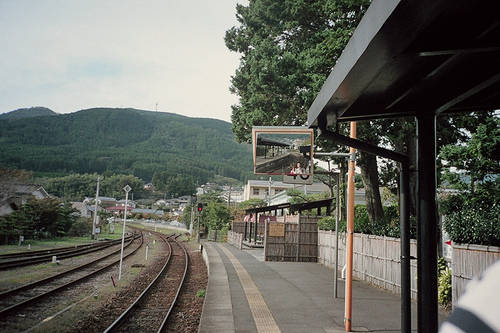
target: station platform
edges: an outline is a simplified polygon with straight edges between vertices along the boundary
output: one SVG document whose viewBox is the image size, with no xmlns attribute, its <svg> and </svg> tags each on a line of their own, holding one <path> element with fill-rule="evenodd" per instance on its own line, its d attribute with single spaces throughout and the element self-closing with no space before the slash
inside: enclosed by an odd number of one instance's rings
<svg viewBox="0 0 500 333">
<path fill-rule="evenodd" d="M 340 278 L 338 285 L 338 299 L 333 298 L 333 270 L 316 263 L 264 262 L 263 249 L 254 249 L 240 250 L 226 243 L 203 242 L 204 253 L 209 263 L 209 279 L 199 331 L 201 333 L 215 332 L 219 333 L 232 332 L 248 333 L 255 332 L 290 332 L 325 333 L 344 332 L 344 282 Z M 399 296 L 370 285 L 361 281 L 353 280 L 352 332 L 400 332 L 400 300 Z M 416 303 L 412 307 L 412 326 L 416 331 Z M 440 322 L 446 318 L 446 313 L 439 313 Z"/>
</svg>

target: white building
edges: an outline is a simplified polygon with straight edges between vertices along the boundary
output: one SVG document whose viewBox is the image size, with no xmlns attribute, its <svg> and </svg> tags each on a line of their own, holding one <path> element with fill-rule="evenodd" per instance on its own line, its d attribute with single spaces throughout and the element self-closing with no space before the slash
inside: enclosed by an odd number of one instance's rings
<svg viewBox="0 0 500 333">
<path fill-rule="evenodd" d="M 285 192 L 281 192 L 271 197 L 271 205 L 276 205 L 289 202 L 290 198 L 287 194 L 286 191 Z M 366 205 L 365 195 L 365 191 L 362 187 L 361 189 L 355 189 L 355 198 L 354 204 L 357 205 Z M 326 191 L 318 192 L 309 192 L 309 189 L 308 191 L 309 194 L 322 193 Z M 295 188 L 300 190 L 304 190 L 301 184 L 299 189 L 299 187 Z M 328 186 L 327 188 L 325 184 L 326 190 L 327 191 L 329 192 Z M 311 185 L 307 185 L 309 186 L 313 186 L 315 184 Z"/>
<path fill-rule="evenodd" d="M 196 192 L 197 190 L 197 195 L 201 195 L 217 191 L 219 188 L 219 186 L 215 183 L 208 183 L 204 184 L 199 187 L 197 187 Z"/>
<path fill-rule="evenodd" d="M 230 201 L 231 204 L 235 203 L 239 203 L 243 201 L 244 201 L 244 193 L 243 188 L 229 188 L 229 187 L 222 192 L 221 193 L 219 197 L 226 203 Z"/>
</svg>

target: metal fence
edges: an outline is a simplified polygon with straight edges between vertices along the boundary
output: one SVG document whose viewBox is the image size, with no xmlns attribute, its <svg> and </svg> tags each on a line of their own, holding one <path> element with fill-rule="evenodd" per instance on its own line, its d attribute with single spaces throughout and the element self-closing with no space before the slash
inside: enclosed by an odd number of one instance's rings
<svg viewBox="0 0 500 333">
<path fill-rule="evenodd" d="M 400 238 L 386 237 L 354 233 L 353 249 L 353 275 L 358 278 L 396 293 L 401 293 Z M 335 232 L 318 230 L 318 245 L 319 249 L 318 262 L 330 267 L 334 267 L 335 263 Z M 339 233 L 339 255 L 338 268 L 340 272 L 347 261 L 345 259 L 346 254 L 345 249 L 345 233 Z M 410 270 L 411 278 L 411 297 L 416 299 L 417 295 L 417 282 L 416 278 L 417 264 L 415 260 L 412 260 Z M 416 256 L 416 241 L 411 239 L 410 248 L 410 252 L 412 256 Z"/>
</svg>

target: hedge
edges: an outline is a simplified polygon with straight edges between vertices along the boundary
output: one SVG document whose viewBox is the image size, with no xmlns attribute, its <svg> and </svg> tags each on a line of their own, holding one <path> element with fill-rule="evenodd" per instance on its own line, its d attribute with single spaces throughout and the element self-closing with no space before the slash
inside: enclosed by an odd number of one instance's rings
<svg viewBox="0 0 500 333">
<path fill-rule="evenodd" d="M 444 223 L 444 228 L 453 242 L 483 245 L 500 246 L 500 206 L 498 196 L 490 192 L 477 193 L 473 196 L 466 194 L 455 195 L 443 202 L 445 216 Z"/>
<path fill-rule="evenodd" d="M 397 206 L 393 206 L 383 207 L 384 211 L 384 221 L 370 221 L 365 205 L 355 205 L 355 211 L 354 232 L 375 235 L 393 237 L 400 237 L 399 215 Z M 329 216 L 321 219 L 318 223 L 318 228 L 322 230 L 335 230 L 335 217 Z M 411 219 L 410 234 L 411 238 L 416 238 L 416 225 L 415 220 Z M 346 229 L 346 221 L 339 221 L 339 231 L 344 232 Z"/>
</svg>

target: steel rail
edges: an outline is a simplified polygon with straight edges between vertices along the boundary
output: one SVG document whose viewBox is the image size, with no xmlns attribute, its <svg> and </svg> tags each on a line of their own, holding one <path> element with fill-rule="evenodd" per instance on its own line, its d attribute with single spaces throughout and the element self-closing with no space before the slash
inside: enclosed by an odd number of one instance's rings
<svg viewBox="0 0 500 333">
<path fill-rule="evenodd" d="M 42 298 L 61 290 L 70 286 L 76 283 L 81 282 L 86 279 L 118 263 L 120 260 L 116 260 L 111 263 L 103 267 L 89 273 L 77 279 L 71 281 L 60 286 L 54 288 L 48 291 L 28 299 L 8 307 L 0 310 L 0 317 L 5 315 L 13 311 L 26 306 Z M 139 250 L 142 246 L 144 241 L 144 237 L 141 237 L 141 242 L 139 246 L 131 252 L 123 257 L 125 258 L 133 254 Z"/>
<path fill-rule="evenodd" d="M 17 252 L 5 254 L 0 254 L 0 260 L 12 258 L 36 256 L 56 253 L 59 252 L 63 252 L 69 250 L 73 250 L 78 248 L 82 248 L 102 245 L 107 243 L 117 241 L 115 240 L 107 240 L 105 241 L 101 241 L 93 243 L 88 243 L 71 246 L 51 248 L 39 250 L 32 250 L 21 252 Z"/>
<path fill-rule="evenodd" d="M 120 252 L 121 249 L 118 249 L 110 253 L 97 259 L 81 265 L 51 276 L 26 284 L 20 286 L 15 288 L 0 292 L 0 300 L 14 293 L 29 289 L 43 284 L 64 276 L 70 273 L 74 272 L 91 265 L 101 261 L 107 258 Z M 125 247 L 130 246 L 134 240 L 142 236 L 138 234 L 134 238 L 129 240 Z"/>
<path fill-rule="evenodd" d="M 103 332 L 107 333 L 117 329 L 131 312 L 139 303 L 142 299 L 148 292 L 151 288 L 158 281 L 165 271 L 172 257 L 173 251 L 171 246 L 167 239 L 171 237 L 170 235 L 165 239 L 160 233 L 155 233 L 160 235 L 161 239 L 165 241 L 169 248 L 169 254 L 165 263 L 160 271 L 150 284 L 146 287 L 143 291 L 129 307 Z"/>
<path fill-rule="evenodd" d="M 37 264 L 50 261 L 55 253 L 50 253 L 52 254 L 47 254 L 36 257 L 32 257 L 0 262 L 0 270 Z M 93 252 L 98 251 L 104 248 L 110 247 L 117 244 L 117 240 L 105 243 L 96 245 L 98 246 L 75 249 L 68 251 L 58 253 L 57 258 L 63 259 L 81 255 L 84 254 Z M 129 238 L 133 236 L 129 236 Z"/>
<path fill-rule="evenodd" d="M 164 329 L 167 321 L 176 303 L 177 303 L 178 297 L 184 284 L 184 283 L 187 273 L 189 266 L 189 256 L 187 251 L 185 247 L 178 242 L 177 239 L 180 235 L 174 237 L 174 242 L 180 247 L 181 247 L 184 252 L 185 256 L 185 266 L 182 279 L 177 290 L 175 297 L 172 303 L 157 332 L 158 333 L 162 332 Z"/>
</svg>

